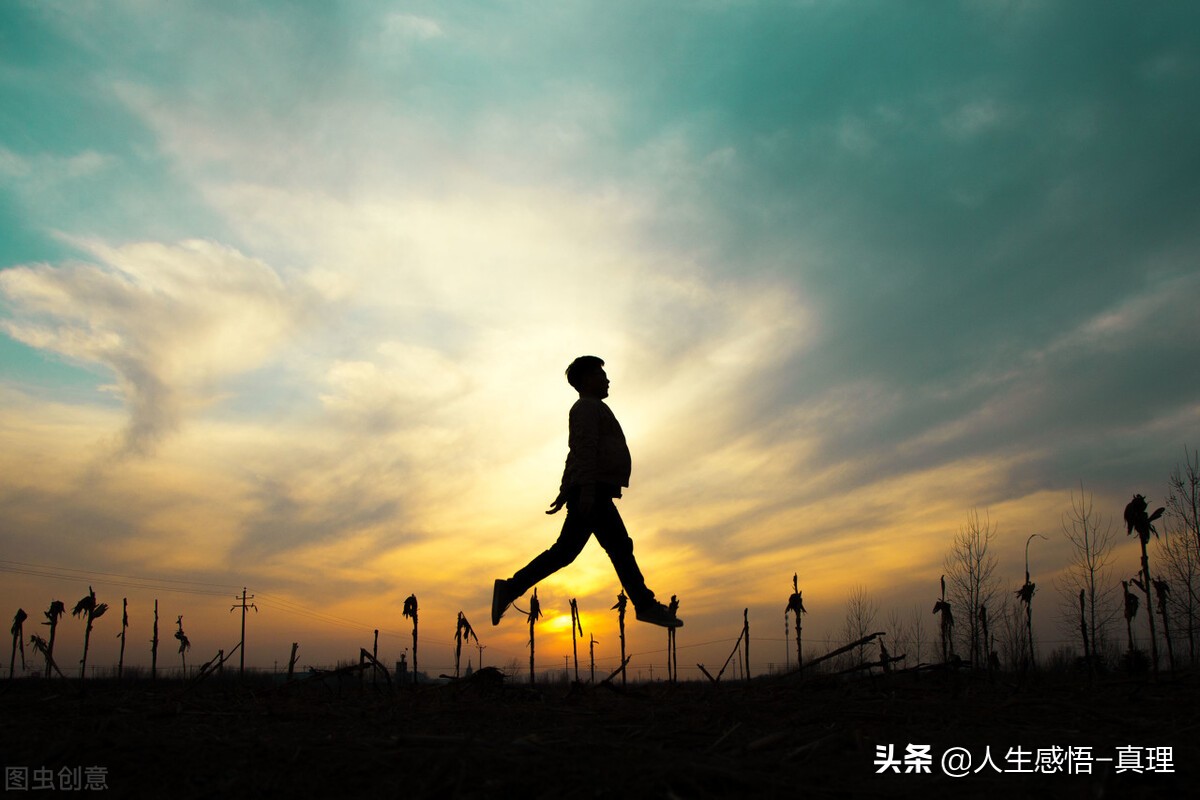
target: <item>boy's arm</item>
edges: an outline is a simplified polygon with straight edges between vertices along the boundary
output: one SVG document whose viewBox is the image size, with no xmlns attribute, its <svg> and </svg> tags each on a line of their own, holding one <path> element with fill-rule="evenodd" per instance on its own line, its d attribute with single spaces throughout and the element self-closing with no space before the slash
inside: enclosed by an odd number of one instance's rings
<svg viewBox="0 0 1200 800">
<path fill-rule="evenodd" d="M 591 402 L 581 401 L 572 406 L 569 417 L 569 452 L 559 493 L 546 514 L 556 513 L 566 502 L 567 495 L 572 487 L 579 487 L 579 511 L 586 514 L 594 502 L 599 449 L 600 427 L 599 401 Z"/>
</svg>

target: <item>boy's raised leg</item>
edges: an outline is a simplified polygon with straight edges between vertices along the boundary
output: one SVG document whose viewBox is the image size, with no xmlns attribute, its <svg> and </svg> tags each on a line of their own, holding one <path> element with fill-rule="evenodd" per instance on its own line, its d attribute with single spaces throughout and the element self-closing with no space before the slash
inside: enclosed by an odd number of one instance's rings
<svg viewBox="0 0 1200 800">
<path fill-rule="evenodd" d="M 511 603 L 519 597 L 512 586 L 513 582 L 509 579 L 496 579 L 494 585 L 491 616 L 493 626 L 497 626 L 503 615 Z"/>
</svg>

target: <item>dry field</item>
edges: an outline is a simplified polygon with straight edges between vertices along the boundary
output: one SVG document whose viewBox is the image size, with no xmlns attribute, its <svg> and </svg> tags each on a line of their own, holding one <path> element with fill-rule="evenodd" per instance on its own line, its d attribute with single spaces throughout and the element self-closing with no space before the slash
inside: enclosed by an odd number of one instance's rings
<svg viewBox="0 0 1200 800">
<path fill-rule="evenodd" d="M 1200 686 L 1195 674 L 1134 680 L 1114 677 L 1083 683 L 1050 674 L 1028 679 L 931 673 L 837 679 L 762 678 L 747 684 L 650 684 L 618 689 L 560 685 L 533 690 L 486 670 L 456 684 L 390 690 L 351 678 L 278 684 L 217 678 L 196 686 L 95 681 L 82 694 L 78 682 L 19 680 L 0 684 L 0 758 L 5 764 L 6 794 L 20 795 L 10 781 L 74 768 L 101 767 L 105 796 L 170 798 L 229 797 L 679 797 L 898 797 L 930 792 L 954 792 L 956 796 L 1151 797 L 1189 794 L 1196 780 Z M 1070 774 L 1016 773 L 1053 754 L 1053 747 L 1091 748 L 1091 774 L 1077 759 Z M 989 749 L 995 766 L 957 779 L 944 775 L 942 754 L 951 747 L 965 748 L 976 764 Z M 907 745 L 930 745 L 930 773 L 905 773 Z M 900 774 L 877 774 L 878 747 L 892 745 Z"/>
</svg>

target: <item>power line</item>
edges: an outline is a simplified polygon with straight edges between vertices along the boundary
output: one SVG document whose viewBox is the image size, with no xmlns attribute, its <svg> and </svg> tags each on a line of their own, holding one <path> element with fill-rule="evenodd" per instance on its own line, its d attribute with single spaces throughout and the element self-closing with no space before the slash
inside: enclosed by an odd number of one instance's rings
<svg viewBox="0 0 1200 800">
<path fill-rule="evenodd" d="M 0 572 L 63 580 L 103 583 L 130 588 L 209 596 L 225 596 L 233 586 L 227 586 L 224 591 L 216 591 L 222 584 L 180 579 L 163 579 L 104 572 L 0 560 Z M 214 589 L 204 589 L 195 587 L 214 587 Z M 93 580 L 101 577 L 103 581 Z"/>
<path fill-rule="evenodd" d="M 372 630 L 377 627 L 358 620 L 353 620 L 313 610 L 278 596 L 259 591 L 258 600 L 264 601 L 263 609 L 270 608 L 310 619 L 337 627 L 344 627 L 349 626 L 366 630 Z M 391 637 L 399 637 L 400 634 L 385 633 L 384 635 Z"/>
</svg>

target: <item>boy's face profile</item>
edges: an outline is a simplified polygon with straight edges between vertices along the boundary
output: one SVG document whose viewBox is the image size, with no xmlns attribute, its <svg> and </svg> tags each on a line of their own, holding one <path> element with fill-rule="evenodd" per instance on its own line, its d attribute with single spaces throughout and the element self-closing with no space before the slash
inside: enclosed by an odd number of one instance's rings
<svg viewBox="0 0 1200 800">
<path fill-rule="evenodd" d="M 581 397 L 589 397 L 599 399 L 603 399 L 608 396 L 609 381 L 603 367 L 599 367 L 584 374 L 579 381 L 578 391 Z"/>
</svg>

